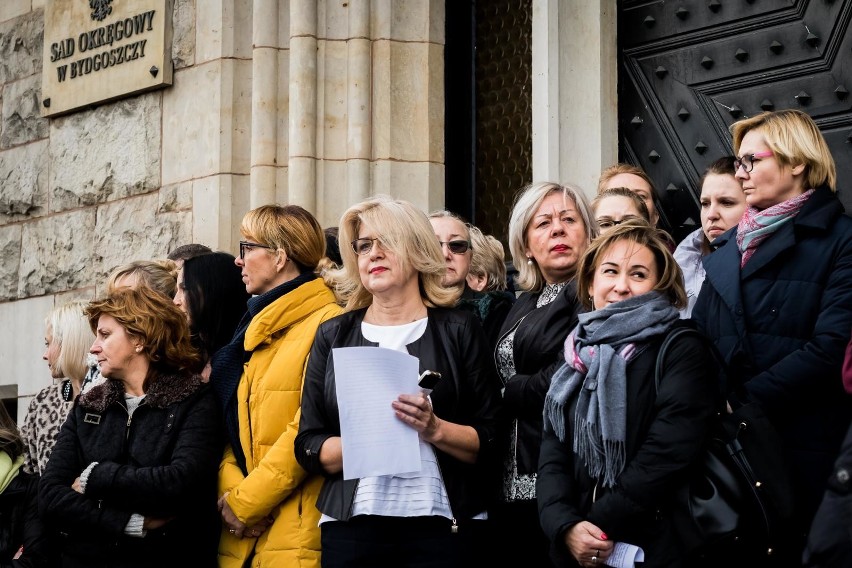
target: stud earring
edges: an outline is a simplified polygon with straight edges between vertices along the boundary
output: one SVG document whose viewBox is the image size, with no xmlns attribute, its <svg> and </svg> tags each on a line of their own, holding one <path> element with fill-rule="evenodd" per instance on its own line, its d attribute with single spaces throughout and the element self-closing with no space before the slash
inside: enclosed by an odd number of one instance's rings
<svg viewBox="0 0 852 568">
<path fill-rule="evenodd" d="M 141 352 L 142 348 L 141 346 L 137 346 L 135 350 L 137 353 Z"/>
<path fill-rule="evenodd" d="M 533 266 L 533 259 L 530 257 L 528 257 L 527 264 L 531 266 L 532 264 Z"/>
</svg>

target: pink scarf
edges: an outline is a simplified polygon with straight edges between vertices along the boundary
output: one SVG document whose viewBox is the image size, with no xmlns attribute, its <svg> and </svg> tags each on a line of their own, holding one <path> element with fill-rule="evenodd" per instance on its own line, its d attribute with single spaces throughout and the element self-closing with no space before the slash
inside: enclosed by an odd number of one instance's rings
<svg viewBox="0 0 852 568">
<path fill-rule="evenodd" d="M 809 197 L 813 194 L 815 190 L 811 189 L 796 197 L 762 210 L 749 206 L 746 209 L 738 225 L 736 238 L 738 247 L 742 254 L 741 263 L 741 269 L 754 254 L 758 245 L 788 222 L 792 221 Z"/>
</svg>

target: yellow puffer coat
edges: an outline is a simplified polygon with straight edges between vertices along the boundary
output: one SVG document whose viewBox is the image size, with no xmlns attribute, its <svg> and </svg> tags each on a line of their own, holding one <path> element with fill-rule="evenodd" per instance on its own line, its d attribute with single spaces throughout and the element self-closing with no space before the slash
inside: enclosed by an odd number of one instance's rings
<svg viewBox="0 0 852 568">
<path fill-rule="evenodd" d="M 226 449 L 219 476 L 219 495 L 229 491 L 228 502 L 235 515 L 249 527 L 270 514 L 275 522 L 258 538 L 238 539 L 224 530 L 219 544 L 219 565 L 224 568 L 241 568 L 252 554 L 251 567 L 320 567 L 320 533 L 318 525 L 320 514 L 314 505 L 323 482 L 320 476 L 309 477 L 294 458 L 294 442 L 299 426 L 301 393 L 304 369 L 318 325 L 340 313 L 333 294 L 321 279 L 315 279 L 286 294 L 258 313 L 248 326 L 245 337 L 245 349 L 252 352 L 237 389 L 238 412 L 241 444 L 246 457 L 248 476 L 242 474 L 230 446 Z"/>
</svg>

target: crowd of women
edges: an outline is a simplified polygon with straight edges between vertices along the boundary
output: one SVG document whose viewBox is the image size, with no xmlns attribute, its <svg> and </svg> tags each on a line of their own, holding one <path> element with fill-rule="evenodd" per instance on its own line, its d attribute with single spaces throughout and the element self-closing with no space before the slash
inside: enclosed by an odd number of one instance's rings
<svg viewBox="0 0 852 568">
<path fill-rule="evenodd" d="M 779 434 L 793 486 L 795 514 L 788 541 L 769 558 L 738 548 L 730 565 L 847 566 L 852 560 L 850 505 L 828 483 L 852 415 L 841 372 L 852 329 L 852 226 L 837 198 L 835 164 L 814 121 L 798 111 L 778 111 L 743 120 L 732 125 L 734 155 L 712 163 L 699 182 L 701 226 L 678 245 L 658 224 L 653 184 L 642 170 L 621 163 L 604 171 L 593 202 L 573 184 L 533 183 L 520 190 L 510 215 L 508 242 L 517 277 L 508 279 L 502 244 L 447 210 L 426 215 L 410 203 L 381 195 L 354 205 L 343 214 L 336 232 L 324 231 L 312 214 L 299 206 L 261 206 L 242 218 L 238 257 L 197 245 L 181 247 L 166 260 L 138 261 L 116 268 L 95 301 L 60 305 L 46 317 L 44 358 L 56 383 L 34 396 L 20 432 L 0 405 L 0 566 L 191 566 L 462 567 L 501 563 L 534 567 L 617 565 L 626 549 L 644 566 L 700 566 L 678 537 L 671 506 L 709 439 L 715 414 L 758 404 Z M 376 365 L 342 366 L 350 348 L 416 358 L 398 393 L 370 409 L 412 434 L 412 445 L 383 450 L 413 455 L 416 466 L 390 472 L 365 470 L 352 461 L 360 446 L 351 423 L 351 406 L 374 405 L 371 391 L 385 388 Z M 715 347 L 690 334 L 676 338 L 658 363 L 661 346 L 673 328 L 696 327 Z M 728 366 L 723 383 L 711 354 L 716 348 Z M 810 532 L 840 518 L 846 530 Z M 418 388 L 418 375 L 440 375 L 436 383 Z"/>
</svg>

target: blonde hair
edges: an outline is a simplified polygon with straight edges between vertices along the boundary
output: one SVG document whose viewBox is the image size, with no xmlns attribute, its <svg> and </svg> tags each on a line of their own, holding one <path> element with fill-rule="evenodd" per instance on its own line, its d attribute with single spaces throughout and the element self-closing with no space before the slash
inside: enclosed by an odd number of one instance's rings
<svg viewBox="0 0 852 568">
<path fill-rule="evenodd" d="M 506 272 L 504 248 L 501 242 L 490 235 L 485 235 L 478 227 L 468 226 L 470 238 L 472 245 L 472 257 L 469 272 L 475 276 L 486 276 L 485 291 L 501 291 L 506 289 Z"/>
<path fill-rule="evenodd" d="M 650 223 L 650 214 L 644 201 L 635 193 L 628 188 L 622 187 L 616 187 L 599 191 L 596 197 L 591 201 L 591 206 L 593 212 L 597 217 L 597 209 L 601 201 L 608 197 L 623 197 L 629 199 L 636 208 L 640 215 L 646 222 Z"/>
<path fill-rule="evenodd" d="M 730 126 L 735 152 L 739 156 L 740 146 L 744 137 L 749 131 L 756 130 L 760 132 L 779 164 L 788 166 L 805 165 L 803 176 L 806 190 L 828 185 L 832 192 L 836 191 L 836 166 L 830 150 L 821 132 L 811 117 L 800 111 L 791 109 L 771 112 L 764 112 L 753 117 L 736 122 Z"/>
<path fill-rule="evenodd" d="M 440 210 L 429 213 L 428 217 L 429 219 L 446 218 L 452 219 L 457 221 L 462 224 L 465 229 L 466 233 L 465 238 L 469 241 L 471 240 L 471 236 L 470 231 L 471 227 L 469 223 L 463 219 L 463 218 L 456 214 L 447 210 Z"/>
<path fill-rule="evenodd" d="M 297 266 L 300 272 L 312 271 L 316 272 L 321 259 L 325 256 L 326 244 L 324 231 L 315 217 L 305 209 L 296 205 L 265 205 L 247 212 L 242 220 L 240 230 L 248 239 L 284 252 Z"/>
<path fill-rule="evenodd" d="M 135 276 L 138 283 L 154 291 L 161 293 L 170 299 L 174 297 L 176 290 L 178 270 L 177 264 L 171 260 L 137 260 L 118 267 L 109 275 L 107 286 L 107 294 L 111 294 L 121 289 L 115 285 L 118 280 L 125 276 Z"/>
<path fill-rule="evenodd" d="M 510 215 L 509 226 L 509 247 L 518 276 L 517 282 L 520 289 L 527 291 L 539 291 L 546 282 L 537 263 L 528 264 L 525 252 L 527 248 L 526 235 L 530 222 L 546 197 L 552 193 L 560 193 L 573 202 L 584 224 L 587 245 L 598 235 L 598 229 L 589 204 L 583 192 L 578 186 L 571 184 L 562 185 L 552 182 L 537 182 L 529 185 L 521 189 L 517 196 Z"/>
<path fill-rule="evenodd" d="M 681 309 L 686 306 L 687 300 L 681 268 L 674 259 L 667 244 L 660 237 L 660 232 L 643 220 L 635 219 L 622 223 L 595 239 L 579 260 L 577 272 L 577 287 L 579 299 L 585 308 L 594 309 L 592 300 L 589 296 L 589 290 L 594 280 L 594 276 L 603 256 L 616 242 L 624 240 L 649 249 L 654 257 L 659 278 L 653 289 L 668 297 L 674 307 Z"/>
<path fill-rule="evenodd" d="M 603 170 L 600 175 L 598 183 L 597 192 L 599 194 L 606 190 L 608 182 L 614 177 L 621 174 L 629 174 L 634 175 L 644 180 L 648 185 L 651 191 L 652 196 L 656 194 L 654 183 L 645 171 L 637 166 L 625 163 L 617 163 Z"/>
<path fill-rule="evenodd" d="M 350 242 L 358 238 L 361 223 L 365 223 L 375 230 L 383 248 L 395 254 L 402 269 L 406 270 L 410 267 L 418 273 L 421 296 L 426 306 L 453 307 L 461 293 L 459 288 L 443 288 L 442 281 L 447 267 L 433 229 L 425 213 L 406 201 L 393 199 L 389 196 L 379 195 L 352 206 L 342 216 L 339 224 L 340 246 L 343 268 L 336 273 L 337 290 L 341 298 L 346 299 L 345 312 L 368 306 L 372 303 L 372 295 L 363 286 L 360 276 L 357 256 Z"/>
<path fill-rule="evenodd" d="M 45 326 L 49 329 L 53 341 L 58 345 L 59 353 L 52 370 L 55 374 L 77 381 L 82 381 L 88 368 L 87 357 L 90 348 L 95 338 L 90 327 L 84 312 L 88 302 L 80 301 L 73 301 L 54 308 L 45 319 Z"/>
</svg>

